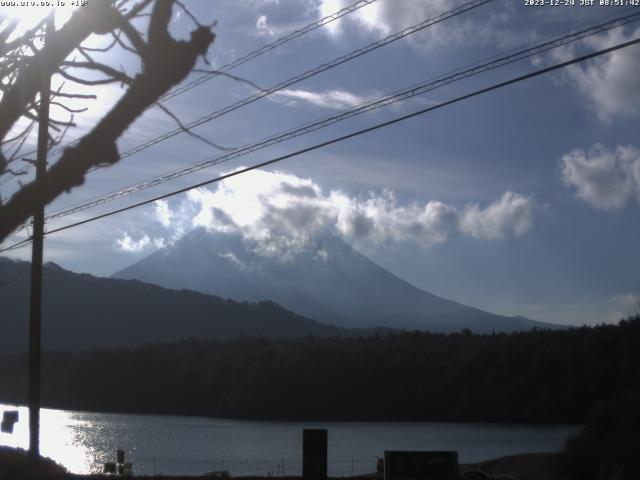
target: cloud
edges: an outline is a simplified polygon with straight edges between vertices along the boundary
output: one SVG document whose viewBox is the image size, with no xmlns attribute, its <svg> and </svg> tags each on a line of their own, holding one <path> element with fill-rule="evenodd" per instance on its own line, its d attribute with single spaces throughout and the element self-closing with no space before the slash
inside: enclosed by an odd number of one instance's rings
<svg viewBox="0 0 640 480">
<path fill-rule="evenodd" d="M 411 204 L 403 206 L 399 205 L 393 193 L 385 190 L 382 195 L 372 195 L 365 200 L 354 199 L 340 192 L 332 192 L 330 196 L 331 202 L 336 207 L 335 226 L 344 237 L 360 243 L 365 242 L 377 245 L 393 242 L 399 242 L 410 241 L 422 246 L 430 246 L 445 242 L 451 230 L 455 229 L 457 222 L 458 214 L 455 208 L 436 201 L 428 201 L 425 205 Z"/>
<path fill-rule="evenodd" d="M 168 244 L 164 238 L 160 237 L 152 239 L 146 234 L 145 234 L 137 240 L 134 240 L 128 233 L 124 233 L 122 238 L 116 240 L 115 248 L 119 251 L 129 253 L 138 253 L 153 247 L 157 249 L 163 248 Z"/>
<path fill-rule="evenodd" d="M 612 52 L 589 61 L 580 65 L 574 65 L 565 69 L 563 75 L 564 83 L 576 89 L 585 99 L 590 107 L 602 121 L 608 123 L 616 116 L 633 117 L 640 115 L 640 84 L 637 80 L 640 76 L 640 49 L 637 45 Z M 586 47 L 590 50 L 598 50 L 636 38 L 640 35 L 640 29 L 627 33 L 617 28 L 602 35 L 597 35 L 583 39 L 579 46 Z M 578 55 L 577 50 L 575 46 L 554 50 L 553 57 L 560 61 L 566 61 Z"/>
<path fill-rule="evenodd" d="M 252 267 L 241 260 L 232 252 L 222 253 L 218 254 L 219 257 L 227 260 L 236 266 L 241 270 L 245 271 L 249 271 L 253 270 Z"/>
<path fill-rule="evenodd" d="M 273 256 L 286 257 L 297 254 L 306 248 L 319 231 L 330 223 L 327 217 L 325 201 L 321 196 L 320 188 L 309 180 L 278 172 L 254 171 L 221 182 L 215 191 L 201 189 L 188 192 L 187 199 L 197 212 L 193 219 L 193 226 L 228 233 L 240 233 L 250 249 L 264 256 Z"/>
<path fill-rule="evenodd" d="M 470 205 L 465 208 L 460 219 L 460 228 L 465 234 L 479 239 L 492 240 L 504 238 L 510 235 L 522 235 L 533 227 L 536 205 L 532 198 L 508 191 L 497 200 L 484 209 L 477 204 Z"/>
<path fill-rule="evenodd" d="M 171 207 L 168 201 L 164 200 L 155 201 L 152 219 L 160 223 L 165 229 L 170 231 L 170 235 L 168 238 L 158 237 L 154 242 L 158 248 L 162 248 L 167 245 L 171 244 L 193 229 L 192 219 L 197 213 L 193 204 L 189 202 L 174 203 L 174 208 Z M 159 244 L 159 239 L 162 239 L 162 245 Z"/>
<path fill-rule="evenodd" d="M 509 30 L 509 22 L 513 13 L 511 2 L 503 2 L 499 8 L 482 14 L 480 10 L 474 10 L 474 17 L 464 14 L 459 17 L 449 19 L 441 24 L 435 24 L 407 38 L 415 46 L 430 48 L 453 44 L 484 43 L 496 43 L 500 45 L 510 45 L 517 38 L 520 42 L 522 31 L 517 35 Z M 333 38 L 339 38 L 348 22 L 355 25 L 365 32 L 385 36 L 400 31 L 421 21 L 436 17 L 458 6 L 449 0 L 403 0 L 402 2 L 386 1 L 372 3 L 339 20 L 326 25 L 326 30 Z M 320 17 L 329 15 L 351 4 L 351 0 L 320 0 L 318 8 Z"/>
<path fill-rule="evenodd" d="M 160 237 L 153 239 L 153 244 L 156 249 L 161 249 L 166 247 L 167 245 L 167 243 L 165 239 L 161 237 Z"/>
<path fill-rule="evenodd" d="M 389 25 L 382 21 L 383 13 L 381 3 L 377 2 L 360 9 L 350 18 L 356 18 L 359 23 L 368 30 L 382 30 L 384 34 L 388 34 Z M 319 5 L 320 16 L 325 17 L 348 6 L 350 2 L 347 0 L 320 0 Z M 342 32 L 342 20 L 338 20 L 330 23 L 325 26 L 326 30 L 333 36 L 339 36 Z"/>
<path fill-rule="evenodd" d="M 596 144 L 588 151 L 576 149 L 566 154 L 561 158 L 562 178 L 566 186 L 576 188 L 576 196 L 592 206 L 602 210 L 622 209 L 635 194 L 640 203 L 640 151 L 632 146 L 618 146 L 615 151 L 610 151 L 600 144 Z"/>
<path fill-rule="evenodd" d="M 132 239 L 129 235 L 125 233 L 121 239 L 116 240 L 116 249 L 123 252 L 132 253 L 138 253 L 146 248 L 151 245 L 151 241 L 148 235 L 146 234 L 137 241 Z"/>
<path fill-rule="evenodd" d="M 314 22 L 318 19 L 317 0 L 223 0 L 217 8 L 235 10 L 234 19 L 227 19 L 248 34 L 261 38 L 268 43 L 278 38 L 283 37 L 306 27 L 309 23 Z M 247 24 L 243 18 L 255 18 L 255 25 Z M 283 45 L 277 50 L 276 55 L 288 48 Z M 226 26 L 230 25 L 225 21 Z"/>
<path fill-rule="evenodd" d="M 259 36 L 267 38 L 274 38 L 278 36 L 278 30 L 268 24 L 268 20 L 266 15 L 260 15 L 257 20 L 255 25 Z"/>
<path fill-rule="evenodd" d="M 161 224 L 166 228 L 170 227 L 171 223 L 171 213 L 168 204 L 165 200 L 159 200 L 154 203 L 155 209 L 155 213 L 156 217 Z"/>
<path fill-rule="evenodd" d="M 317 92 L 301 89 L 287 89 L 274 93 L 274 98 L 282 98 L 290 101 L 291 105 L 301 101 L 316 106 L 333 109 L 342 109 L 355 107 L 374 98 L 374 95 L 360 95 L 340 89 L 334 89 L 321 92 Z"/>
<path fill-rule="evenodd" d="M 425 248 L 443 243 L 454 233 L 459 232 L 477 238 L 492 240 L 522 234 L 533 227 L 535 203 L 531 198 L 509 192 L 484 209 L 475 204 L 469 205 L 461 212 L 455 207 L 438 201 L 400 203 L 392 191 L 372 192 L 365 196 L 354 196 L 340 190 L 325 191 L 312 180 L 281 172 L 257 170 L 219 182 L 215 190 L 201 189 L 190 191 L 182 205 L 170 215 L 176 225 L 207 228 L 212 231 L 239 234 L 249 249 L 263 256 L 289 258 L 303 251 L 315 250 L 321 259 L 327 256 L 318 250 L 317 239 L 328 230 L 357 246 L 365 248 L 410 242 Z M 187 215 L 182 220 L 177 217 Z"/>
</svg>

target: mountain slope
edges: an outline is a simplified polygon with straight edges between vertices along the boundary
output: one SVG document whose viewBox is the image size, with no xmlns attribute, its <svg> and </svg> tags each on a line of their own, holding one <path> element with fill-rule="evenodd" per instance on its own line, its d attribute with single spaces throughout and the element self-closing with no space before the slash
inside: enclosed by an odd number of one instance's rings
<svg viewBox="0 0 640 480">
<path fill-rule="evenodd" d="M 380 327 L 426 329 L 434 331 L 454 331 L 466 328 L 480 332 L 526 330 L 535 327 L 555 327 L 520 317 L 507 317 L 493 314 L 430 294 L 399 278 L 361 254 L 332 234 L 326 233 L 315 240 L 311 248 L 302 253 L 284 259 L 256 253 L 236 234 L 211 233 L 203 229 L 197 229 L 173 244 L 114 274 L 115 278 L 138 279 L 170 288 L 186 288 L 227 298 L 246 301 L 271 300 L 304 316 L 324 322 L 347 327 Z"/>
<path fill-rule="evenodd" d="M 301 317 L 271 302 L 252 303 L 240 303 L 186 290 L 171 290 L 133 280 L 106 279 L 67 271 L 56 265 L 50 263 L 45 265 L 43 285 L 43 343 L 45 348 L 82 349 L 86 348 L 124 346 L 194 337 L 202 339 L 225 339 L 244 336 L 285 337 L 300 337 L 312 334 L 321 336 L 342 334 L 344 330 Z M 0 351 L 24 351 L 27 347 L 30 264 L 0 257 L 0 303 L 2 307 L 0 343 Z"/>
</svg>

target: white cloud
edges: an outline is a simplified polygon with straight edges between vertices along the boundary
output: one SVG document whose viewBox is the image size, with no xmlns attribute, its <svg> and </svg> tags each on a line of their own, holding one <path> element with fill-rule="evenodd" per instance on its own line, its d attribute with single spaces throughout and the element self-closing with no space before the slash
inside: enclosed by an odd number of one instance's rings
<svg viewBox="0 0 640 480">
<path fill-rule="evenodd" d="M 342 0 L 321 0 L 319 6 L 319 11 L 320 17 L 325 17 L 345 7 L 347 3 Z M 324 27 L 329 34 L 333 36 L 337 36 L 341 34 L 341 30 L 342 32 L 340 21 L 334 21 L 325 25 Z"/>
<path fill-rule="evenodd" d="M 254 171 L 221 182 L 215 192 L 205 189 L 190 191 L 186 198 L 195 208 L 197 213 L 193 218 L 193 225 L 227 233 L 239 232 L 254 251 L 266 256 L 277 256 L 286 257 L 299 252 L 306 248 L 317 232 L 328 223 L 319 187 L 309 180 L 278 172 Z"/>
<path fill-rule="evenodd" d="M 401 204 L 392 192 L 370 193 L 364 198 L 351 195 L 339 190 L 325 191 L 311 180 L 280 172 L 257 170 L 221 181 L 215 190 L 201 189 L 190 191 L 184 204 L 170 215 L 176 225 L 189 225 L 226 233 L 239 233 L 249 248 L 264 256 L 287 258 L 310 248 L 317 248 L 315 241 L 326 230 L 336 233 L 355 245 L 363 247 L 386 245 L 410 241 L 424 248 L 445 242 L 456 231 L 478 238 L 495 239 L 522 234 L 533 226 L 535 204 L 531 198 L 509 192 L 483 210 L 477 205 L 469 205 L 462 213 L 453 206 L 437 201 Z M 326 252 L 316 250 L 318 257 L 326 259 Z"/>
<path fill-rule="evenodd" d="M 291 100 L 294 103 L 298 101 L 303 101 L 315 106 L 326 108 L 335 109 L 352 108 L 372 99 L 375 95 L 360 95 L 339 89 L 328 90 L 321 92 L 317 92 L 301 89 L 286 89 L 275 93 L 273 96 Z"/>
<path fill-rule="evenodd" d="M 276 29 L 268 24 L 268 20 L 266 15 L 260 15 L 256 22 L 256 27 L 259 36 L 269 38 L 274 38 L 278 36 L 278 33 Z"/>
<path fill-rule="evenodd" d="M 388 0 L 370 4 L 339 20 L 326 25 L 325 30 L 335 38 L 340 38 L 347 21 L 353 23 L 364 31 L 383 36 L 400 31 L 419 22 L 436 17 L 460 5 L 449 0 L 404 0 L 400 1 Z M 470 43 L 471 39 L 475 44 L 489 42 L 501 44 L 511 44 L 516 36 L 508 29 L 513 7 L 509 2 L 504 2 L 497 11 L 490 11 L 479 20 L 477 12 L 473 17 L 471 14 L 449 19 L 445 22 L 435 24 L 409 37 L 408 40 L 415 46 L 430 48 L 443 45 Z M 351 4 L 351 0 L 320 0 L 318 9 L 321 17 L 329 15 Z M 521 37 L 522 32 L 517 33 L 518 42 Z"/>
<path fill-rule="evenodd" d="M 515 193 L 507 191 L 497 200 L 484 209 L 477 204 L 470 205 L 465 208 L 460 219 L 460 228 L 465 234 L 477 238 L 491 240 L 504 238 L 509 235 L 521 235 L 531 229 L 534 223 L 534 214 L 536 206 L 532 198 Z"/>
<path fill-rule="evenodd" d="M 171 213 L 167 201 L 163 200 L 159 200 L 154 203 L 155 209 L 155 214 L 158 221 L 166 228 L 170 227 L 171 223 Z"/>
<path fill-rule="evenodd" d="M 359 9 L 353 14 L 351 18 L 356 18 L 367 30 L 381 30 L 385 35 L 390 33 L 390 27 L 383 19 L 383 9 L 382 2 L 376 2 Z M 320 17 L 325 17 L 346 7 L 351 3 L 347 0 L 321 0 L 319 6 Z M 334 36 L 339 36 L 342 32 L 342 20 L 338 20 L 330 23 L 326 26 L 327 31 Z"/>
<path fill-rule="evenodd" d="M 165 239 L 161 237 L 159 237 L 153 239 L 153 245 L 154 245 L 156 249 L 161 249 L 166 247 L 167 245 L 167 243 Z"/>
<path fill-rule="evenodd" d="M 161 236 L 153 239 L 153 244 L 158 248 L 162 248 L 173 243 L 187 233 L 193 229 L 192 219 L 197 213 L 196 207 L 190 202 L 174 202 L 172 207 L 167 200 L 161 200 L 154 202 L 154 209 L 151 215 L 151 219 L 161 224 L 164 228 L 170 232 L 168 237 L 165 238 Z M 165 235 L 167 231 L 155 233 L 161 235 Z"/>
<path fill-rule="evenodd" d="M 145 234 L 137 240 L 133 240 L 135 239 L 127 233 L 124 233 L 122 238 L 116 240 L 115 247 L 118 251 L 129 253 L 138 253 L 151 248 L 160 249 L 167 246 L 167 242 L 163 237 L 152 238 Z"/>
<path fill-rule="evenodd" d="M 637 45 L 612 52 L 589 61 L 581 65 L 574 65 L 565 69 L 563 76 L 566 84 L 576 89 L 586 100 L 589 106 L 603 122 L 609 122 L 616 116 L 634 117 L 640 114 L 640 61 L 640 49 Z M 640 28 L 626 34 L 621 29 L 610 31 L 606 34 L 589 37 L 582 40 L 581 46 L 586 47 L 590 50 L 598 50 L 636 38 L 640 35 Z M 552 56 L 558 60 L 565 61 L 577 56 L 577 47 L 574 46 L 556 50 Z"/>
<path fill-rule="evenodd" d="M 610 151 L 600 144 L 596 144 L 588 151 L 576 149 L 564 155 L 561 159 L 562 177 L 565 185 L 576 188 L 576 196 L 597 209 L 608 210 L 623 208 L 634 195 L 640 200 L 640 151 L 632 146 L 618 146 L 615 151 Z"/>
<path fill-rule="evenodd" d="M 116 249 L 123 252 L 132 253 L 138 253 L 146 248 L 151 245 L 151 239 L 146 234 L 138 240 L 134 240 L 126 232 L 121 239 L 116 240 Z"/>
<path fill-rule="evenodd" d="M 429 246 L 444 242 L 447 238 L 450 231 L 455 228 L 458 215 L 454 208 L 437 201 L 431 201 L 424 205 L 412 204 L 405 206 L 400 206 L 392 192 L 386 191 L 380 196 L 371 196 L 363 201 L 349 197 L 341 192 L 332 192 L 329 198 L 336 209 L 335 217 L 337 230 L 346 237 L 360 242 L 365 241 L 375 244 L 380 244 L 391 242 L 411 241 L 422 246 Z"/>
<path fill-rule="evenodd" d="M 222 253 L 218 254 L 219 257 L 224 258 L 231 263 L 235 265 L 240 269 L 244 271 L 250 271 L 253 269 L 248 265 L 237 257 L 234 253 L 230 252 L 225 252 L 227 253 Z"/>
</svg>

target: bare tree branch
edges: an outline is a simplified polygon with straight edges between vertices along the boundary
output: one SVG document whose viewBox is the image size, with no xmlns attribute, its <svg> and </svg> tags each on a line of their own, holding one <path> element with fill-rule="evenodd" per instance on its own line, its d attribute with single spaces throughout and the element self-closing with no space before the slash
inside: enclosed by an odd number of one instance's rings
<svg viewBox="0 0 640 480">
<path fill-rule="evenodd" d="M 7 139 L 0 141 L 0 145 L 5 145 L 20 139 L 21 138 L 26 134 L 28 133 L 33 124 L 31 123 L 26 127 L 19 133 L 14 136 Z"/>
<path fill-rule="evenodd" d="M 82 49 L 86 51 L 97 52 L 105 52 L 109 51 L 116 45 L 117 41 L 117 37 L 119 34 L 119 32 L 112 32 L 111 34 L 114 38 L 114 40 L 109 44 L 105 47 L 93 47 L 83 46 Z"/>
<path fill-rule="evenodd" d="M 115 39 L 122 47 L 141 56 L 143 61 L 147 53 L 148 46 L 142 37 L 142 36 L 133 26 L 127 17 L 123 15 L 118 11 L 116 15 L 118 19 L 118 26 L 129 40 L 134 48 L 126 46 L 117 35 Z M 171 0 L 170 4 L 174 1 Z"/>
<path fill-rule="evenodd" d="M 129 85 L 133 80 L 126 73 L 117 70 L 107 65 L 101 63 L 93 62 L 64 61 L 61 65 L 64 67 L 85 69 L 92 70 L 96 70 L 104 73 L 112 79 Z"/>
<path fill-rule="evenodd" d="M 149 5 L 150 5 L 152 0 L 144 0 L 134 6 L 130 11 L 125 14 L 125 19 L 130 20 L 134 18 L 139 16 L 144 9 Z"/>
<path fill-rule="evenodd" d="M 199 140 L 206 144 L 215 148 L 222 151 L 231 151 L 236 148 L 224 147 L 211 141 L 200 135 L 195 133 L 190 129 L 183 124 L 177 116 L 161 103 L 157 102 L 155 105 L 159 108 L 174 120 L 182 131 L 190 136 Z"/>
<path fill-rule="evenodd" d="M 81 113 L 88 110 L 88 108 L 86 107 L 74 109 L 63 104 L 63 103 L 55 101 L 51 101 L 50 103 L 51 105 L 55 105 L 71 113 Z"/>
<path fill-rule="evenodd" d="M 185 7 L 185 6 L 181 1 L 177 0 L 176 1 L 176 5 L 178 5 L 181 10 L 192 20 L 195 25 L 199 27 L 202 26 L 202 25 L 192 13 L 189 9 Z"/>
<path fill-rule="evenodd" d="M 170 36 L 168 26 L 175 0 L 154 0 L 149 22 L 144 52 L 138 52 L 142 61 L 142 71 L 134 77 L 125 93 L 96 126 L 77 143 L 66 148 L 59 159 L 46 173 L 46 189 L 43 196 L 46 203 L 50 203 L 62 193 L 84 183 L 86 172 L 96 167 L 113 164 L 120 159 L 116 141 L 141 114 L 174 86 L 183 80 L 195 66 L 198 58 L 205 55 L 215 37 L 210 27 L 196 27 L 187 41 L 179 41 Z M 52 35 L 53 41 L 31 59 L 28 65 L 5 94 L 0 104 L 3 114 L 0 120 L 0 138 L 4 138 L 8 130 L 33 102 L 38 89 L 38 74 L 43 71 L 51 73 L 59 70 L 63 76 L 73 76 L 64 70 L 63 62 L 91 32 L 103 34 L 122 28 L 127 19 L 109 2 L 90 2 L 86 7 L 78 9 L 70 21 L 59 31 Z M 0 241 L 31 216 L 38 195 L 35 182 L 25 185 L 0 207 Z M 58 127 L 62 124 L 68 125 L 73 122 L 57 122 Z M 19 93 L 18 88 L 24 89 L 25 93 Z M 152 2 L 139 2 L 147 6 Z"/>
<path fill-rule="evenodd" d="M 35 26 L 27 31 L 18 38 L 9 43 L 5 42 L 20 22 L 16 19 L 12 19 L 8 25 L 0 34 L 0 56 L 4 55 L 5 53 L 15 49 L 29 41 L 35 36 L 36 32 L 42 28 L 46 21 L 46 19 L 44 19 Z"/>
<path fill-rule="evenodd" d="M 248 85 L 261 92 L 265 92 L 266 90 L 258 85 L 252 81 L 226 72 L 216 70 L 195 68 L 191 71 L 198 73 L 213 74 L 225 77 L 231 79 L 240 83 L 244 83 Z"/>
<path fill-rule="evenodd" d="M 22 148 L 35 124 L 33 120 L 24 131 L 24 134 L 17 145 L 15 147 L 13 153 L 9 157 L 6 164 L 9 164 L 16 160 L 18 157 Z"/>
<path fill-rule="evenodd" d="M 135 49 L 125 43 L 120 37 L 121 37 L 120 32 L 116 32 L 113 34 L 114 40 L 122 49 L 130 52 L 136 55 L 140 55 L 140 53 Z M 139 35 L 137 31 L 135 33 Z"/>
<path fill-rule="evenodd" d="M 109 84 L 114 83 L 123 83 L 122 79 L 116 78 L 110 78 L 90 80 L 81 78 L 68 73 L 64 69 L 60 69 L 56 72 L 68 80 L 76 83 L 88 86 L 93 86 Z M 125 82 L 130 84 L 130 81 Z"/>
<path fill-rule="evenodd" d="M 30 57 L 28 64 L 22 69 L 14 84 L 9 87 L 0 101 L 0 109 L 3 113 L 0 117 L 0 138 L 4 138 L 13 125 L 23 113 L 28 104 L 32 102 L 40 88 L 40 79 L 42 75 L 51 75 L 70 54 L 79 45 L 92 33 L 105 33 L 113 29 L 116 21 L 113 8 L 109 2 L 89 2 L 86 6 L 75 11 L 70 21 L 66 23 L 64 27 L 51 35 L 50 40 L 45 47 L 32 57 Z"/>
<path fill-rule="evenodd" d="M 57 92 L 51 95 L 54 97 L 73 98 L 78 99 L 95 99 L 98 97 L 94 94 L 72 94 L 64 92 Z"/>
</svg>

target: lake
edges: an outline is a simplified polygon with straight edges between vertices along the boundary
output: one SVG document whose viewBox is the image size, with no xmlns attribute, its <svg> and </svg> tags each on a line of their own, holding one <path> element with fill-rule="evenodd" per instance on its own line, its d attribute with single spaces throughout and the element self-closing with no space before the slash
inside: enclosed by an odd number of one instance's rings
<svg viewBox="0 0 640 480">
<path fill-rule="evenodd" d="M 115 461 L 115 449 L 125 449 L 127 461 L 133 462 L 135 474 L 172 474 L 197 475 L 214 470 L 227 470 L 232 475 L 296 475 L 301 473 L 302 442 L 302 428 L 328 428 L 329 475 L 344 476 L 375 471 L 375 456 L 382 456 L 385 450 L 457 450 L 462 464 L 518 453 L 559 451 L 567 437 L 580 427 L 572 425 L 539 426 L 507 424 L 475 423 L 325 422 L 293 422 L 251 421 L 177 416 L 112 414 L 43 409 L 41 413 L 41 452 L 75 473 L 101 473 L 104 461 Z M 21 416 L 12 434 L 0 433 L 0 445 L 28 448 L 28 408 L 0 404 L 0 411 L 18 408 Z"/>
</svg>

